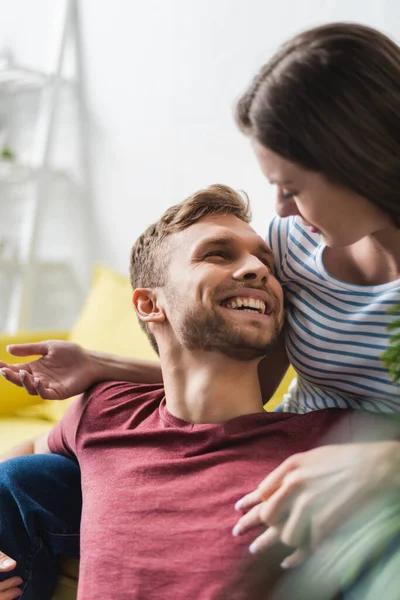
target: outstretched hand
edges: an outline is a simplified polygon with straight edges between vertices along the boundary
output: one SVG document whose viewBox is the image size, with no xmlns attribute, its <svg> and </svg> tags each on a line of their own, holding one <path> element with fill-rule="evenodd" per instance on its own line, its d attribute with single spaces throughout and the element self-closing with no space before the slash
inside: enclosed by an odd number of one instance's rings
<svg viewBox="0 0 400 600">
<path fill-rule="evenodd" d="M 41 358 L 28 362 L 16 364 L 10 364 L 0 361 L 0 372 L 8 381 L 20 387 L 24 387 L 29 395 L 39 395 L 42 399 L 61 400 L 82 393 L 99 380 L 93 363 L 88 352 L 77 344 L 69 342 L 56 340 L 50 340 L 41 342 L 11 345 L 6 348 L 11 355 L 21 357 L 41 355 Z"/>
</svg>

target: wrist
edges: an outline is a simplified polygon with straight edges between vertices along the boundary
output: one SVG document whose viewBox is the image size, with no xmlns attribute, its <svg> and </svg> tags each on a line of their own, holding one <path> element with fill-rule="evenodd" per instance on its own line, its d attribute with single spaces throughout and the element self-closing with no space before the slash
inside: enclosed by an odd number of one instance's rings
<svg viewBox="0 0 400 600">
<path fill-rule="evenodd" d="M 84 350 L 87 354 L 90 365 L 90 373 L 91 385 L 104 381 L 116 379 L 115 374 L 115 370 L 113 357 L 101 352 L 96 351 L 92 350 Z"/>
</svg>

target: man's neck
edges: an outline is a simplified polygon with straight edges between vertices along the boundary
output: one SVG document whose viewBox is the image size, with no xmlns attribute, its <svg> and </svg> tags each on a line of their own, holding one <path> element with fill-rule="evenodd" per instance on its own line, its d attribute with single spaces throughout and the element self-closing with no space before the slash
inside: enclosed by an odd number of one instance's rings
<svg viewBox="0 0 400 600">
<path fill-rule="evenodd" d="M 161 360 L 167 407 L 170 413 L 179 418 L 195 423 L 216 423 L 242 416 L 263 411 L 263 406 L 257 371 L 258 360 L 250 361 L 236 361 L 218 353 L 207 352 L 186 352 L 181 356 L 163 356 Z"/>
</svg>

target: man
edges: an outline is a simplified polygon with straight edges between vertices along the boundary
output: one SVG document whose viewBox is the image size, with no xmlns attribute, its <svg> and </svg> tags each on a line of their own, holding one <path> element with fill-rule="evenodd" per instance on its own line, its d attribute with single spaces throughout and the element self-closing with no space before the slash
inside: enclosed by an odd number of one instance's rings
<svg viewBox="0 0 400 600">
<path fill-rule="evenodd" d="M 15 455 L 36 451 L 47 455 L 45 461 L 58 460 L 59 478 L 53 483 L 64 504 L 74 494 L 73 508 L 58 510 L 58 501 L 51 500 L 51 510 L 32 507 L 29 515 L 40 513 L 38 524 L 26 519 L 18 492 L 7 498 L 7 510 L 18 504 L 19 510 L 1 528 L 1 549 L 18 560 L 16 572 L 24 579 L 24 598 L 50 599 L 54 582 L 51 573 L 44 582 L 37 572 L 46 573 L 55 552 L 63 552 L 60 533 L 65 510 L 66 538 L 75 542 L 79 520 L 76 459 L 81 467 L 83 500 L 79 600 L 110 598 L 238 599 L 267 597 L 266 580 L 276 577 L 284 552 L 272 557 L 262 570 L 250 571 L 256 565 L 247 549 L 253 536 L 244 535 L 232 538 L 231 532 L 236 520 L 233 503 L 293 453 L 306 451 L 317 444 L 320 435 L 339 419 L 351 419 L 347 410 L 323 410 L 303 415 L 264 412 L 256 367 L 276 341 L 283 322 L 282 289 L 273 274 L 272 252 L 250 226 L 248 206 L 239 195 L 226 186 L 214 185 L 171 208 L 136 241 L 131 258 L 134 308 L 142 325 L 160 357 L 164 386 L 108 382 L 98 385 L 77 400 L 49 435 L 16 451 Z M 64 467 L 71 479 L 60 493 Z M 16 527 L 19 533 L 13 538 L 2 533 Z M 31 490 L 30 500 L 40 493 Z M 5 498 L 11 484 L 2 492 Z M 35 551 L 40 558 L 31 560 Z"/>
</svg>

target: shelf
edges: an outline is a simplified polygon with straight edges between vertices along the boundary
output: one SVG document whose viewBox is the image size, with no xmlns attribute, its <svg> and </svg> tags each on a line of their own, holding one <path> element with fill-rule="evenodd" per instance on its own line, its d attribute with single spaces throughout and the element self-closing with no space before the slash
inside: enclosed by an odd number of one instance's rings
<svg viewBox="0 0 400 600">
<path fill-rule="evenodd" d="M 38 71 L 20 67 L 12 67 L 8 66 L 0 71 L 0 93 L 13 93 L 25 91 L 36 91 L 42 89 L 49 81 L 49 77 L 45 73 Z"/>
<path fill-rule="evenodd" d="M 25 183 L 37 179 L 40 171 L 44 169 L 38 169 L 28 165 L 16 163 L 10 160 L 0 160 L 0 183 L 13 184 Z M 45 169 L 44 171 L 47 177 L 61 179 L 65 179 L 76 185 L 78 185 L 74 178 L 72 178 L 68 171 L 66 171 L 59 169 Z"/>
<path fill-rule="evenodd" d="M 7 183 L 23 183 L 27 181 L 31 180 L 35 178 L 35 170 L 31 167 L 24 165 L 17 164 L 12 161 L 8 160 L 0 160 L 0 182 Z"/>
<path fill-rule="evenodd" d="M 63 271 L 71 271 L 72 269 L 70 262 L 58 260 L 59 261 L 37 259 L 33 268 L 48 271 L 52 270 Z M 22 267 L 23 265 L 18 259 L 8 258 L 0 258 L 0 269 L 5 269 L 15 271 Z"/>
</svg>

